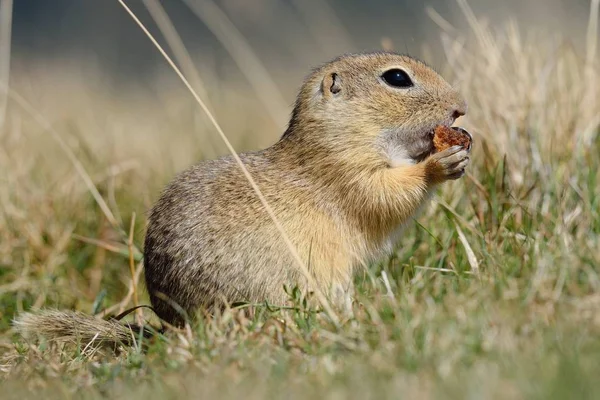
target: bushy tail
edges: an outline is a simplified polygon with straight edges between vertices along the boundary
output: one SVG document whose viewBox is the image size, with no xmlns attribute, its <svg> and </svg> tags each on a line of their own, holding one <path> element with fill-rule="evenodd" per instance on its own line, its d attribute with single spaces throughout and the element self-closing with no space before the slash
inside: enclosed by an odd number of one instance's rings
<svg viewBox="0 0 600 400">
<path fill-rule="evenodd" d="M 44 310 L 34 313 L 24 313 L 18 316 L 13 322 L 15 329 L 25 338 L 31 338 L 40 337 L 52 342 L 68 342 L 83 345 L 91 343 L 95 344 L 120 345 L 132 345 L 138 340 L 141 328 L 144 336 L 148 337 L 151 332 L 137 325 L 122 323 L 116 320 L 103 320 L 90 315 L 75 311 Z"/>
</svg>

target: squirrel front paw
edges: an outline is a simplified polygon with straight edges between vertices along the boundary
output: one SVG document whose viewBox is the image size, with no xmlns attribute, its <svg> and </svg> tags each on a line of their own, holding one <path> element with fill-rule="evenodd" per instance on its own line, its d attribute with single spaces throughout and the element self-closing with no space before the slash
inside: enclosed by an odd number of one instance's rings
<svg viewBox="0 0 600 400">
<path fill-rule="evenodd" d="M 433 154 L 425 161 L 426 177 L 427 181 L 431 184 L 437 184 L 449 180 L 454 180 L 460 178 L 465 174 L 465 170 L 470 160 L 469 151 L 464 149 L 462 146 L 454 146 L 440 152 Z"/>
</svg>

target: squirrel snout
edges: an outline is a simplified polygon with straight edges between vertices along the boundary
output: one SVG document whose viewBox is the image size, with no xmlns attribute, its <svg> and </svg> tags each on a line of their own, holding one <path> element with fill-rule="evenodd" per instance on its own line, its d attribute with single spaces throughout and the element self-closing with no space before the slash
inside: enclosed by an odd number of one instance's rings
<svg viewBox="0 0 600 400">
<path fill-rule="evenodd" d="M 463 116 L 466 114 L 466 110 L 462 108 L 454 108 L 451 114 L 453 119 L 455 120 L 462 116 Z"/>
<path fill-rule="evenodd" d="M 450 105 L 449 110 L 451 115 L 454 120 L 458 119 L 460 117 L 465 115 L 467 111 L 467 105 L 465 101 L 461 101 L 461 102 L 454 103 Z"/>
<path fill-rule="evenodd" d="M 462 95 L 455 91 L 451 92 L 447 92 L 445 98 L 441 99 L 440 98 L 441 102 L 446 109 L 452 119 L 455 120 L 467 113 L 467 104 L 466 100 L 462 96 Z"/>
<path fill-rule="evenodd" d="M 467 113 L 467 103 L 461 95 L 457 94 L 452 101 L 449 102 L 449 110 L 451 114 L 453 119 L 456 119 L 463 116 Z"/>
</svg>

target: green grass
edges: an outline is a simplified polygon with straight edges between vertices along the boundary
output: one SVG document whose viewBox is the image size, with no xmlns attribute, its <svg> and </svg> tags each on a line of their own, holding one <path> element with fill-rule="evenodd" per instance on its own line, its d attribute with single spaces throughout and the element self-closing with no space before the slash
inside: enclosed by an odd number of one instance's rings
<svg viewBox="0 0 600 400">
<path fill-rule="evenodd" d="M 210 318 L 202 318 L 187 330 L 167 333 L 147 343 L 147 349 L 123 348 L 116 354 L 106 349 L 22 341 L 9 327 L 14 314 L 32 307 L 54 307 L 87 311 L 120 303 L 126 296 L 130 280 L 126 241 L 130 218 L 135 212 L 134 243 L 141 248 L 146 211 L 172 174 L 207 154 L 203 139 L 187 134 L 205 123 L 190 117 L 189 98 L 185 92 L 162 92 L 157 101 L 114 98 L 97 93 L 82 97 L 87 81 L 75 82 L 61 99 L 38 97 L 35 105 L 76 154 L 116 217 L 117 224 L 112 227 L 58 146 L 23 110 L 11 102 L 8 121 L 0 137 L 0 360 L 2 398 L 46 397 L 69 398 L 375 398 L 595 398 L 600 392 L 600 201 L 599 63 L 593 58 L 587 62 L 563 40 L 535 34 L 523 36 L 512 25 L 495 34 L 479 25 L 477 37 L 462 46 L 447 42 L 448 67 L 442 72 L 458 85 L 471 104 L 464 124 L 476 137 L 469 176 L 445 186 L 432 203 L 407 230 L 394 254 L 356 275 L 355 315 L 338 327 L 296 298 L 292 310 L 260 306 L 252 317 L 240 309 Z M 227 129 L 238 146 L 276 139 L 272 124 L 253 118 L 255 111 L 250 93 L 247 108 L 235 106 L 243 123 L 237 131 L 267 132 L 265 137 L 236 137 L 234 127 Z M 48 95 L 59 91 L 50 78 L 36 75 L 39 90 Z M 123 254 L 75 238 L 84 237 L 122 246 Z M 227 116 L 225 103 L 213 107 Z M 169 110 L 162 109 L 159 101 L 169 102 Z M 58 78 L 62 70 L 46 74 Z"/>
</svg>

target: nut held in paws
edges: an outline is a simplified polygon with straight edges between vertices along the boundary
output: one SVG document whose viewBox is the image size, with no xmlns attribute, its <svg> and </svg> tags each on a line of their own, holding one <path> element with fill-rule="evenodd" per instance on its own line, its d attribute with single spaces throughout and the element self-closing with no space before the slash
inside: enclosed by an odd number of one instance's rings
<svg viewBox="0 0 600 400">
<path fill-rule="evenodd" d="M 467 131 L 462 128 L 456 127 L 449 127 L 441 125 L 435 128 L 434 133 L 433 142 L 436 152 L 440 152 L 453 146 L 460 145 L 466 150 L 470 150 L 472 145 L 472 136 Z"/>
</svg>

